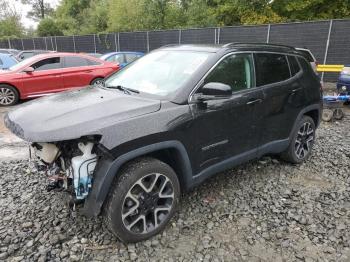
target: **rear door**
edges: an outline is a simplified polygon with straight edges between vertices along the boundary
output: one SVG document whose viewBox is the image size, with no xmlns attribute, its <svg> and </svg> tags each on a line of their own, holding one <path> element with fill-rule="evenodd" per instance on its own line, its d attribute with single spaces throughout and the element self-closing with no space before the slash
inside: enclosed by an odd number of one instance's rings
<svg viewBox="0 0 350 262">
<path fill-rule="evenodd" d="M 260 146 L 269 144 L 279 140 L 283 140 L 288 138 L 298 114 L 303 107 L 305 96 L 304 89 L 300 82 L 300 78 L 302 74 L 299 64 L 294 56 L 288 56 L 284 54 L 272 53 L 255 53 L 256 76 L 257 86 L 261 88 L 265 95 L 265 99 L 263 102 L 263 120 L 261 138 L 259 142 Z"/>
<path fill-rule="evenodd" d="M 62 76 L 65 90 L 76 87 L 83 87 L 89 85 L 95 76 L 94 71 L 95 67 L 99 64 L 93 60 L 90 60 L 86 58 L 77 56 L 66 56 L 62 58 L 64 67 L 62 71 Z"/>
<path fill-rule="evenodd" d="M 61 71 L 62 67 L 61 58 L 57 56 L 58 57 L 52 57 L 40 60 L 36 62 L 31 65 L 35 71 L 28 73 L 23 72 L 22 75 L 23 87 L 26 91 L 26 93 L 30 93 L 30 96 L 39 96 L 37 95 L 52 93 L 61 91 L 63 89 L 63 85 L 61 75 Z"/>
</svg>

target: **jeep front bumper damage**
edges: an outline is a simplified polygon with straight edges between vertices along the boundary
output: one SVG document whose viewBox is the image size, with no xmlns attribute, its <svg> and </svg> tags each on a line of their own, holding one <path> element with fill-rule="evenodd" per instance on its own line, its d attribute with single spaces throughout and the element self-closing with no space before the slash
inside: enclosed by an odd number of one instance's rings
<svg viewBox="0 0 350 262">
<path fill-rule="evenodd" d="M 48 178 L 47 190 L 65 191 L 70 194 L 72 203 L 78 203 L 83 202 L 90 193 L 93 181 L 93 177 L 98 158 L 95 148 L 96 146 L 94 142 L 90 140 L 76 140 L 74 141 L 69 141 L 49 143 L 32 143 L 30 150 L 31 159 L 38 169 L 45 170 Z"/>
</svg>

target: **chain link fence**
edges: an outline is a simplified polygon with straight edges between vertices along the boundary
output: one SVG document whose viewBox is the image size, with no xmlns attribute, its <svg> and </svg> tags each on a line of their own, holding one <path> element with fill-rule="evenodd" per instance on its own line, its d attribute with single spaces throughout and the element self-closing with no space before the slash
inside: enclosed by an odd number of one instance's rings
<svg viewBox="0 0 350 262">
<path fill-rule="evenodd" d="M 0 41 L 0 48 L 13 48 L 21 50 L 27 50 L 38 49 L 68 52 L 103 53 L 114 51 L 135 51 L 148 52 L 165 45 L 174 44 L 223 44 L 231 42 L 261 42 L 283 44 L 299 47 L 307 48 L 311 50 L 320 64 L 350 64 L 350 20 L 328 20 L 322 21 L 293 23 L 273 24 L 253 26 L 239 26 L 212 28 L 187 29 L 115 33 L 73 36 L 62 36 L 46 37 L 26 39 L 11 39 Z M 324 81 L 335 82 L 338 76 L 336 73 L 326 73 L 324 76 Z"/>
</svg>

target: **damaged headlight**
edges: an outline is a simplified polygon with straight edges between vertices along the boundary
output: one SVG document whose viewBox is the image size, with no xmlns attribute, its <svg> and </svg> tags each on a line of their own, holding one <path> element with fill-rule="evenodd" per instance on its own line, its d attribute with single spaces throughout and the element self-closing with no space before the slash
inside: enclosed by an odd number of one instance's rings
<svg viewBox="0 0 350 262">
<path fill-rule="evenodd" d="M 35 156 L 39 158 L 39 160 L 40 160 L 47 164 L 51 164 L 57 159 L 60 154 L 60 150 L 59 149 L 55 144 L 49 143 L 33 143 L 32 146 L 33 147 Z"/>
</svg>

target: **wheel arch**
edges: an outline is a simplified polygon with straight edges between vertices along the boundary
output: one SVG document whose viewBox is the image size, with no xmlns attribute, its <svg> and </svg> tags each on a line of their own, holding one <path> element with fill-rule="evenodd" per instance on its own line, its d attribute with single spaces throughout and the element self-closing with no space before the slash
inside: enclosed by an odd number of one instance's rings
<svg viewBox="0 0 350 262">
<path fill-rule="evenodd" d="M 303 114 L 310 117 L 314 120 L 315 126 L 317 126 L 321 123 L 319 122 L 320 120 L 320 116 L 319 111 L 321 111 L 317 109 L 313 109 L 311 110 L 306 112 Z"/>
<path fill-rule="evenodd" d="M 93 82 L 97 79 L 103 79 L 106 77 L 101 76 L 97 76 L 95 77 L 90 81 L 90 85 L 92 85 Z"/>
<path fill-rule="evenodd" d="M 294 122 L 294 124 L 289 136 L 289 138 L 290 140 L 297 128 L 298 124 L 302 117 L 306 115 L 312 117 L 315 122 L 315 126 L 318 127 L 320 123 L 321 116 L 322 110 L 322 105 L 321 103 L 319 104 L 313 104 L 306 107 L 302 110 L 299 113 L 297 117 Z"/>
<path fill-rule="evenodd" d="M 117 178 L 118 172 L 125 164 L 137 158 L 147 156 L 153 157 L 164 162 L 173 168 L 179 179 L 180 185 L 182 190 L 186 190 L 190 187 L 192 179 L 192 171 L 190 161 L 186 150 L 184 146 L 180 141 L 172 140 L 149 145 L 136 149 L 124 154 L 113 160 L 112 159 L 102 158 L 98 163 L 94 176 L 94 182 L 90 193 L 85 202 L 83 212 L 87 217 L 94 217 L 100 214 L 101 210 L 110 191 L 114 180 Z"/>
<path fill-rule="evenodd" d="M 5 85 L 14 89 L 17 94 L 17 98 L 15 103 L 11 105 L 17 104 L 19 101 L 20 100 L 23 98 L 21 97 L 22 95 L 19 89 L 14 85 L 10 83 L 4 82 L 0 82 L 0 86 L 3 85 Z"/>
<path fill-rule="evenodd" d="M 12 87 L 15 88 L 20 98 L 21 95 L 21 93 L 19 89 L 20 88 L 18 88 L 14 85 L 10 83 L 6 82 L 0 82 L 0 85 L 7 85 Z"/>
</svg>

